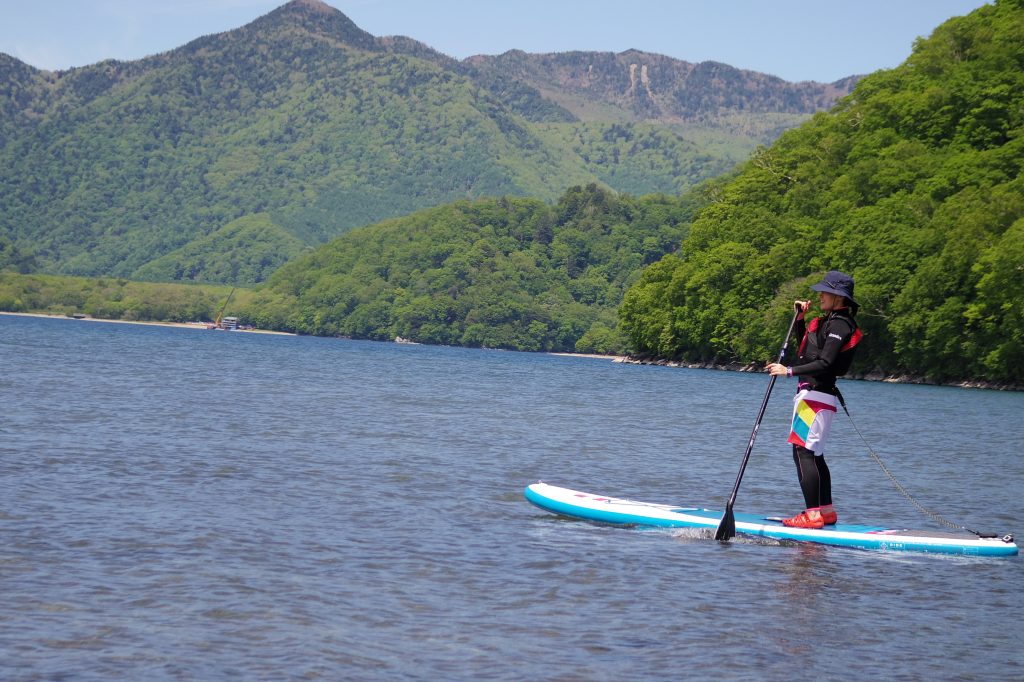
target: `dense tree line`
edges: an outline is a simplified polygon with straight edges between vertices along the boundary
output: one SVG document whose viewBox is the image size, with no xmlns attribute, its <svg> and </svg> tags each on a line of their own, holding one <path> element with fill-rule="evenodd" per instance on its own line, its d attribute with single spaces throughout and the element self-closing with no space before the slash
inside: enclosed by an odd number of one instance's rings
<svg viewBox="0 0 1024 682">
<path fill-rule="evenodd" d="M 378 339 L 408 338 L 417 342 L 538 351 L 620 352 L 624 341 L 616 332 L 616 307 L 643 267 L 677 247 L 696 204 L 663 195 L 618 196 L 593 184 L 568 190 L 555 206 L 533 199 L 509 198 L 462 201 L 350 232 L 331 243 L 282 267 L 256 295 L 242 315 L 259 327 L 304 333 Z"/>
<path fill-rule="evenodd" d="M 42 275 L 27 275 L 8 271 L 0 273 L 0 310 L 8 312 L 47 313 L 61 315 L 82 314 L 102 319 L 134 321 L 158 321 L 181 322 L 214 320 L 228 300 L 232 287 L 227 286 L 138 282 L 115 278 L 88 278 Z M 230 315 L 239 307 L 246 305 L 251 294 L 248 290 L 237 290 L 230 300 L 230 307 L 224 313 Z"/>
<path fill-rule="evenodd" d="M 639 283 L 627 293 L 621 311 L 622 328 L 638 352 L 663 357 L 697 360 L 762 360 L 771 357 L 788 320 L 792 299 L 808 295 L 807 284 L 821 272 L 835 267 L 855 274 L 861 307 L 859 320 L 867 335 L 859 369 L 910 373 L 942 379 L 965 377 L 1024 383 L 1024 128 L 1024 5 L 1018 0 L 1001 0 L 939 26 L 929 38 L 917 41 L 911 56 L 902 66 L 865 77 L 846 100 L 754 154 L 736 178 L 718 188 L 714 200 L 698 214 L 681 249 L 645 271 Z"/>
</svg>

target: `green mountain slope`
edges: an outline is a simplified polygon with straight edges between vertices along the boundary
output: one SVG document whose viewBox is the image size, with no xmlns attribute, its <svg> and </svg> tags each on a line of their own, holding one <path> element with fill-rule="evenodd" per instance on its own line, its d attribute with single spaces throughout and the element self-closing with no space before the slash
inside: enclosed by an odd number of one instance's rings
<svg viewBox="0 0 1024 682">
<path fill-rule="evenodd" d="M 339 13 L 301 2 L 292 4 L 240 30 L 204 38 L 173 52 L 130 64 L 111 62 L 53 77 L 38 93 L 39 118 L 4 146 L 2 170 L 4 232 L 32 244 L 41 263 L 69 273 L 132 275 L 146 263 L 249 213 L 270 212 L 278 225 L 298 236 L 322 240 L 359 224 L 466 195 L 525 193 L 552 196 L 549 187 L 561 181 L 590 179 L 583 170 L 550 151 L 494 99 L 465 79 L 412 57 L 385 52 Z"/>
<path fill-rule="evenodd" d="M 240 29 L 200 38 L 179 49 L 134 62 L 107 62 L 59 73 L 42 72 L 0 54 L 0 239 L 5 239 L 7 259 L 21 269 L 140 278 L 177 277 L 207 281 L 228 275 L 241 284 L 260 281 L 271 267 L 213 265 L 218 259 L 233 260 L 247 242 L 221 238 L 217 233 L 240 218 L 258 213 L 277 228 L 272 242 L 290 242 L 282 253 L 320 244 L 354 227 L 462 198 L 509 195 L 555 201 L 568 186 L 598 181 L 623 192 L 679 191 L 730 166 L 735 153 L 727 141 L 708 153 L 670 131 L 627 121 L 610 133 L 608 123 L 579 124 L 565 108 L 508 71 L 457 62 L 408 38 L 376 38 L 360 29 L 341 13 L 315 0 L 296 0 Z M 268 241 L 253 238 L 254 253 L 240 257 L 250 264 L 262 263 Z"/>
<path fill-rule="evenodd" d="M 731 169 L 735 164 L 727 158 L 708 151 L 674 131 L 671 127 L 647 123 L 626 124 L 610 123 L 542 123 L 535 126 L 540 137 L 553 147 L 564 149 L 566 154 L 580 159 L 587 171 L 606 185 L 619 191 L 639 195 L 650 193 L 681 194 L 705 179 L 717 176 Z"/>
<path fill-rule="evenodd" d="M 259 327 L 323 335 L 340 335 L 384 340 L 400 336 L 421 342 L 529 350 L 619 351 L 623 342 L 614 334 L 616 306 L 643 266 L 677 247 L 695 205 L 672 197 L 653 195 L 637 198 L 618 196 L 595 185 L 571 189 L 553 207 L 535 199 L 507 198 L 457 202 L 351 232 L 308 255 L 301 256 L 275 272 L 242 315 Z"/>
<path fill-rule="evenodd" d="M 268 214 L 263 213 L 245 216 L 204 237 L 194 240 L 177 250 L 147 263 L 136 270 L 135 275 L 138 279 L 154 281 L 202 280 L 220 282 L 256 282 L 265 280 L 272 272 L 307 248 L 302 241 L 273 222 Z M 216 254 L 216 258 L 210 259 L 210 254 Z"/>
<path fill-rule="evenodd" d="M 626 296 L 621 311 L 622 326 L 639 352 L 661 357 L 762 361 L 772 356 L 788 321 L 793 298 L 808 296 L 807 285 L 822 272 L 835 267 L 855 274 L 866 345 L 859 358 L 860 371 L 907 372 L 942 379 L 961 376 L 1024 384 L 1024 151 L 1024 5 L 1018 0 L 999 0 L 964 17 L 952 19 L 915 45 L 912 55 L 902 66 L 865 77 L 850 97 L 755 155 L 698 215 L 680 252 L 650 267 Z"/>
</svg>

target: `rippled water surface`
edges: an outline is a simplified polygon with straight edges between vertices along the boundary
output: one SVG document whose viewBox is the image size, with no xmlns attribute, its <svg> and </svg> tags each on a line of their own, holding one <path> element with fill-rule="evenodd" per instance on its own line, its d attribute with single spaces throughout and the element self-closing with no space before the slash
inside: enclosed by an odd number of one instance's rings
<svg viewBox="0 0 1024 682">
<path fill-rule="evenodd" d="M 597 359 L 0 316 L 0 677 L 6 680 L 96 679 L 634 680 L 947 679 L 1012 680 L 1024 679 L 1023 560 L 951 558 L 740 541 L 723 544 L 684 533 L 616 528 L 560 519 L 524 502 L 523 487 L 536 480 L 622 497 L 721 508 L 732 486 L 767 380 L 765 375 L 620 365 Z M 1024 535 L 1024 394 L 847 381 L 844 390 L 861 429 L 890 468 L 923 503 L 968 526 Z M 839 417 L 830 458 L 839 513 L 843 520 L 936 528 L 903 499 L 868 456 L 845 416 Z M 740 492 L 736 510 L 792 514 L 802 503 L 785 439 L 792 383 L 778 383 Z"/>
</svg>

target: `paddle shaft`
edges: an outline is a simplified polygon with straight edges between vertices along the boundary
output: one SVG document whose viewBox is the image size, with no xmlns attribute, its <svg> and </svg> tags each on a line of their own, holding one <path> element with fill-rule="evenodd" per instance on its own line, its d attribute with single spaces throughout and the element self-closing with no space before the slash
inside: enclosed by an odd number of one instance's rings
<svg viewBox="0 0 1024 682">
<path fill-rule="evenodd" d="M 771 394 L 777 378 L 772 374 L 764 396 L 744 454 L 736 480 L 727 503 L 723 517 L 714 537 L 718 540 L 727 540 L 735 535 L 735 522 L 733 512 L 733 508 L 743 476 L 751 454 L 753 446 Z M 776 362 L 781 363 L 785 357 L 794 326 L 802 309 L 797 305 Z"/>
</svg>

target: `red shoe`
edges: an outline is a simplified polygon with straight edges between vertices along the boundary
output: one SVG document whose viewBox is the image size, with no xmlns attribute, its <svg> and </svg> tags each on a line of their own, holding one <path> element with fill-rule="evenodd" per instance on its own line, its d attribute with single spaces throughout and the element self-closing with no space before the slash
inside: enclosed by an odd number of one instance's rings
<svg viewBox="0 0 1024 682">
<path fill-rule="evenodd" d="M 785 519 L 781 522 L 786 526 L 791 527 L 811 529 L 820 529 L 824 527 L 825 521 L 820 511 L 816 509 L 812 510 L 806 510 L 789 519 Z"/>
<path fill-rule="evenodd" d="M 830 509 L 821 509 L 821 516 L 825 525 L 833 525 L 837 523 L 838 518 L 837 514 L 834 510 Z"/>
</svg>

